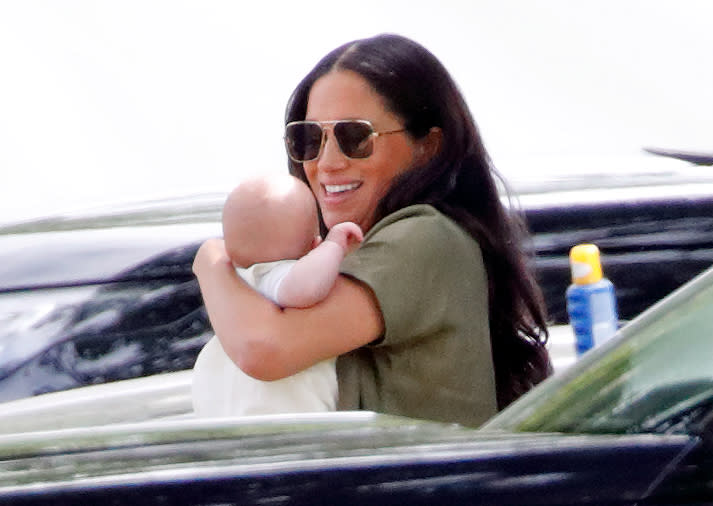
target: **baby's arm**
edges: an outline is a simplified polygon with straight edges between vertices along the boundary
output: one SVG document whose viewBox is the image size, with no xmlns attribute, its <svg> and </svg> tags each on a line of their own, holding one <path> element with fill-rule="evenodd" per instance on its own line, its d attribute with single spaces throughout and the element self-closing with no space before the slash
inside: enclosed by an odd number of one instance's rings
<svg viewBox="0 0 713 506">
<path fill-rule="evenodd" d="M 284 307 L 309 307 L 319 302 L 325 298 L 331 289 L 339 273 L 339 267 L 344 257 L 359 245 L 363 239 L 363 235 L 359 226 L 350 222 L 345 222 L 336 225 L 330 230 L 325 240 L 311 251 L 296 262 L 280 284 L 277 295 L 277 303 Z"/>
</svg>

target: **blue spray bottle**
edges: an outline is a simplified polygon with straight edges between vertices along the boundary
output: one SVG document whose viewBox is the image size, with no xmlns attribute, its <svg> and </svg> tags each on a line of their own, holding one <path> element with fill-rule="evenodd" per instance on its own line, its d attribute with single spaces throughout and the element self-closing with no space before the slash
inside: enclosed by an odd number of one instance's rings
<svg viewBox="0 0 713 506">
<path fill-rule="evenodd" d="M 593 244 L 580 244 L 570 249 L 570 262 L 572 277 L 572 283 L 566 291 L 567 310 L 576 341 L 576 351 L 579 355 L 607 340 L 617 332 L 618 320 L 614 287 L 610 281 L 603 277 L 598 247 Z"/>
</svg>

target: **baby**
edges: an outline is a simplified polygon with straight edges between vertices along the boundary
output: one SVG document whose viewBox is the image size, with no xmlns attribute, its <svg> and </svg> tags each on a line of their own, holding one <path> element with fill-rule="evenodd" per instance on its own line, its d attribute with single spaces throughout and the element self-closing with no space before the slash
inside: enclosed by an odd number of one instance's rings
<svg viewBox="0 0 713 506">
<path fill-rule="evenodd" d="M 355 223 L 345 222 L 332 227 L 325 240 L 321 241 L 316 203 L 309 187 L 296 178 L 288 175 L 249 179 L 238 185 L 229 195 L 223 208 L 222 223 L 226 251 L 241 277 L 263 295 L 282 307 L 308 307 L 321 301 L 330 291 L 339 273 L 339 267 L 345 255 L 358 246 L 363 238 L 361 229 Z M 335 410 L 338 392 L 334 359 L 326 360 L 292 376 L 278 381 L 264 382 L 246 375 L 232 362 L 222 348 L 218 337 L 214 336 L 202 349 L 194 366 L 193 389 L 193 407 L 197 416 L 224 416 L 326 411 Z"/>
</svg>

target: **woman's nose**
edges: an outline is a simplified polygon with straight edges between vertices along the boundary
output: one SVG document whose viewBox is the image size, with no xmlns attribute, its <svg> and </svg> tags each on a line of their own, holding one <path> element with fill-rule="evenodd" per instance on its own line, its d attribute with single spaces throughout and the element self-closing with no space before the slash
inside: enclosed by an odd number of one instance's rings
<svg viewBox="0 0 713 506">
<path fill-rule="evenodd" d="M 348 161 L 347 157 L 343 154 L 332 132 L 327 132 L 321 154 L 318 161 L 318 168 L 325 171 L 332 170 L 339 170 L 347 166 Z"/>
</svg>

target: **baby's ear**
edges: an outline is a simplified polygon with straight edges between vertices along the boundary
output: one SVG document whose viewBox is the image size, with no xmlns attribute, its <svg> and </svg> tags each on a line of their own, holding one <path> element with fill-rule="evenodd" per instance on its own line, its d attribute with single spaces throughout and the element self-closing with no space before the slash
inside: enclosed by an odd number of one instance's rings
<svg viewBox="0 0 713 506">
<path fill-rule="evenodd" d="M 312 242 L 311 249 L 313 249 L 320 245 L 322 241 L 322 237 L 320 235 L 316 235 L 313 240 Z"/>
</svg>

